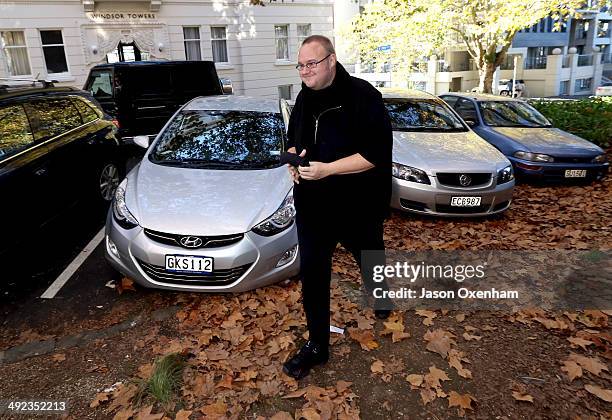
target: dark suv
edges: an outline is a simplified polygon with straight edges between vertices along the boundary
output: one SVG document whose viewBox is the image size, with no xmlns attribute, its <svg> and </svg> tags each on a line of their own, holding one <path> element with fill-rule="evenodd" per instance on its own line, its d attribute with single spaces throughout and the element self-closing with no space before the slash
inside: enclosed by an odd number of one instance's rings
<svg viewBox="0 0 612 420">
<path fill-rule="evenodd" d="M 9 246 L 81 199 L 87 196 L 103 202 L 109 202 L 113 197 L 114 191 L 123 176 L 125 166 L 116 136 L 117 130 L 110 117 L 104 113 L 97 102 L 86 92 L 72 88 L 57 88 L 48 83 L 43 87 L 10 88 L 2 85 L 0 80 L 0 193 L 2 197 L 0 208 L 0 219 L 2 223 L 2 233 L 0 237 L 0 253 Z"/>
<path fill-rule="evenodd" d="M 135 136 L 144 135 L 155 136 L 174 113 L 185 103 L 198 96 L 220 95 L 231 88 L 228 81 L 221 82 L 217 74 L 214 62 L 208 61 L 146 61 L 144 62 L 123 62 L 97 65 L 91 69 L 84 87 L 99 102 L 105 111 L 114 118 L 120 129 L 119 133 L 122 140 L 129 141 Z"/>
</svg>

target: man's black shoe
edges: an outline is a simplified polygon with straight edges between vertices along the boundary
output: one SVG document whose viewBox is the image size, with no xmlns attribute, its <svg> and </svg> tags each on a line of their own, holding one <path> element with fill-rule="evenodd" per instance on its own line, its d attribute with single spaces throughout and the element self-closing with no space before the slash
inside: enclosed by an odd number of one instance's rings
<svg viewBox="0 0 612 420">
<path fill-rule="evenodd" d="M 327 349 L 324 352 L 319 345 L 309 340 L 293 357 L 284 364 L 283 369 L 284 373 L 296 379 L 300 379 L 303 378 L 309 374 L 311 368 L 317 365 L 325 363 L 328 361 L 329 355 Z"/>
<path fill-rule="evenodd" d="M 387 309 L 378 309 L 374 311 L 375 317 L 382 320 L 387 319 L 388 319 L 392 311 Z"/>
</svg>

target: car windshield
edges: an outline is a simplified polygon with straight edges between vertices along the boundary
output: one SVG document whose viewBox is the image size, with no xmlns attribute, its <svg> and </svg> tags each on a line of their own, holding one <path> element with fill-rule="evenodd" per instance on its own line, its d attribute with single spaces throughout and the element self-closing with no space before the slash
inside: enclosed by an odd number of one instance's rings
<svg viewBox="0 0 612 420">
<path fill-rule="evenodd" d="M 247 111 L 215 110 L 183 111 L 172 121 L 150 153 L 148 158 L 154 163 L 172 166 L 191 167 L 213 169 L 260 169 L 280 166 L 280 153 L 285 133 L 284 125 L 280 113 Z"/>
<path fill-rule="evenodd" d="M 496 127 L 550 127 L 551 123 L 533 107 L 521 101 L 483 101 L 478 103 L 485 124 Z"/>
<path fill-rule="evenodd" d="M 435 100 L 419 99 L 405 99 L 395 98 L 393 99 L 385 99 L 385 105 L 389 114 L 394 131 L 431 131 L 436 132 L 445 131 L 468 131 L 459 118 L 454 115 L 447 106 Z"/>
</svg>

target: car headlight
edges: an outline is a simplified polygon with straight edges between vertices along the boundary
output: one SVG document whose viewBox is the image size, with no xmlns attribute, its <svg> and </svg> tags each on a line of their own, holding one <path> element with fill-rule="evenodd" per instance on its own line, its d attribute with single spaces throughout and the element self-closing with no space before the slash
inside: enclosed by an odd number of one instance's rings
<svg viewBox="0 0 612 420">
<path fill-rule="evenodd" d="M 392 165 L 392 175 L 397 178 L 413 182 L 424 184 L 431 184 L 430 180 L 426 173 L 422 170 L 412 167 L 393 162 Z"/>
<path fill-rule="evenodd" d="M 604 154 L 603 154 L 596 156 L 592 161 L 592 163 L 604 163 L 608 160 L 606 155 Z"/>
<path fill-rule="evenodd" d="M 497 180 L 497 185 L 502 184 L 510 181 L 514 179 L 514 177 L 512 165 L 508 165 L 508 166 L 498 171 Z"/>
<path fill-rule="evenodd" d="M 292 225 L 296 213 L 294 205 L 293 192 L 292 188 L 281 205 L 272 215 L 252 228 L 252 231 L 262 236 L 272 236 L 283 231 Z"/>
<path fill-rule="evenodd" d="M 127 177 L 119 185 L 116 190 L 112 206 L 114 219 L 122 228 L 127 229 L 131 229 L 138 226 L 138 222 L 136 218 L 132 215 L 127 206 L 125 202 L 125 191 L 127 187 Z"/>
<path fill-rule="evenodd" d="M 517 158 L 529 161 L 538 162 L 554 162 L 554 158 L 551 156 L 544 154 L 540 154 L 522 151 L 516 151 L 513 156 Z"/>
</svg>

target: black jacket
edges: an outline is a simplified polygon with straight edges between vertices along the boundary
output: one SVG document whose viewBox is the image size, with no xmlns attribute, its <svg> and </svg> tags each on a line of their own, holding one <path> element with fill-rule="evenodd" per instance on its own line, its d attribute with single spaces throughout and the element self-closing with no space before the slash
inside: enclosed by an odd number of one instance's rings
<svg viewBox="0 0 612 420">
<path fill-rule="evenodd" d="M 294 190 L 296 210 L 306 217 L 331 217 L 335 220 L 360 220 L 371 217 L 381 219 L 388 215 L 391 191 L 392 130 L 390 120 L 383 103 L 381 93 L 366 81 L 350 76 L 341 64 L 337 62 L 335 79 L 330 87 L 319 91 L 314 91 L 303 84 L 290 117 L 287 148 L 294 146 L 299 154 L 305 147 L 307 151 L 306 157 L 311 161 L 331 162 L 358 153 L 375 166 L 370 170 L 356 174 L 335 175 L 316 181 L 301 180 Z"/>
</svg>

